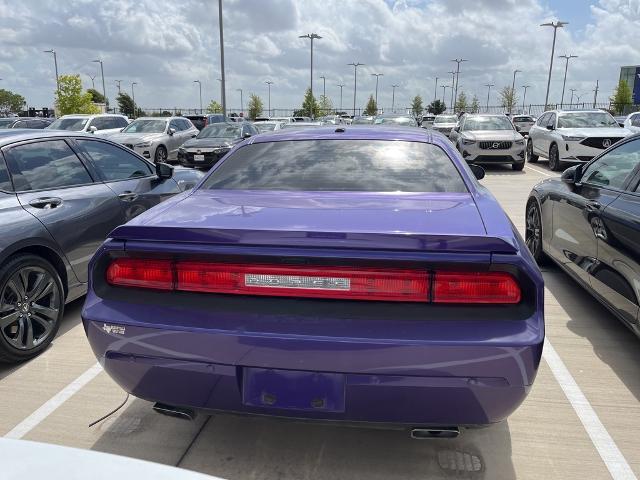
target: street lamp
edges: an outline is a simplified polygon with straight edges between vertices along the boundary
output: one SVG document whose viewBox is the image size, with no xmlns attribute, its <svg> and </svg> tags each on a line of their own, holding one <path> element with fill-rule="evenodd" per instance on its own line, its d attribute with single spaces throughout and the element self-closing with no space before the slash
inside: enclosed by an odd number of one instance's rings
<svg viewBox="0 0 640 480">
<path fill-rule="evenodd" d="M 243 104 L 243 90 L 240 88 L 239 88 L 235 90 L 240 92 L 241 108 L 241 116 L 245 116 L 244 115 L 243 109 L 244 111 Z"/>
<path fill-rule="evenodd" d="M 339 84 L 337 85 L 340 89 L 340 110 L 342 113 L 343 109 L 343 101 L 342 103 L 343 97 L 343 87 L 346 85 L 342 84 Z"/>
<path fill-rule="evenodd" d="M 435 81 L 434 98 L 434 103 L 437 99 L 438 78 L 439 79 L 440 78 L 436 77 L 435 76 Z"/>
<path fill-rule="evenodd" d="M 514 102 L 515 104 L 515 82 L 516 74 L 522 71 L 516 69 L 513 73 L 513 79 L 511 93 L 511 98 L 509 104 L 509 113 L 512 113 Z"/>
<path fill-rule="evenodd" d="M 118 91 L 118 95 L 120 95 L 121 91 L 121 84 L 122 80 L 115 80 L 116 86 L 117 84 Z"/>
<path fill-rule="evenodd" d="M 310 86 L 311 96 L 313 99 L 313 45 L 314 39 L 321 39 L 322 37 L 315 33 L 309 33 L 311 34 L 300 35 L 299 38 L 306 38 L 310 39 Z"/>
<path fill-rule="evenodd" d="M 95 85 L 94 81 L 97 75 L 94 75 L 92 76 L 88 74 L 87 75 L 91 79 L 92 83 L 92 89 L 96 90 L 95 89 Z"/>
<path fill-rule="evenodd" d="M 458 83 L 460 67 L 460 63 L 468 61 L 469 60 L 463 59 L 453 59 L 452 62 L 456 62 L 457 64 L 456 74 L 454 99 L 453 101 L 454 107 L 457 100 Z"/>
<path fill-rule="evenodd" d="M 319 78 L 323 79 L 323 97 L 327 98 L 326 97 L 326 77 L 324 76 L 320 76 Z"/>
<path fill-rule="evenodd" d="M 525 108 L 525 101 L 526 97 L 527 89 L 531 87 L 530 85 L 523 85 L 522 87 L 524 90 L 522 107 L 522 111 L 524 114 Z"/>
<path fill-rule="evenodd" d="M 566 55 L 561 55 L 557 58 L 563 58 L 566 60 L 563 84 L 561 100 L 561 109 L 563 105 L 563 104 L 565 89 L 567 76 L 568 66 L 569 60 L 573 58 L 578 58 L 578 56 L 574 55 L 568 55 L 564 54 Z"/>
<path fill-rule="evenodd" d="M 401 85 L 395 84 L 393 85 L 392 86 L 392 113 L 396 112 L 395 111 L 394 109 L 395 101 L 395 88 L 399 87 Z"/>
<path fill-rule="evenodd" d="M 580 98 L 590 92 L 584 92 L 578 95 L 576 95 L 577 101 L 576 100 L 576 105 L 577 107 L 580 102 Z"/>
<path fill-rule="evenodd" d="M 378 85 L 379 77 L 384 75 L 380 73 L 374 73 L 370 75 L 377 77 L 376 78 L 376 85 L 375 96 L 376 108 L 376 112 L 378 109 Z"/>
<path fill-rule="evenodd" d="M 454 101 L 455 80 L 456 71 L 450 71 L 446 73 L 452 74 L 452 83 L 450 89 L 451 87 L 451 108 L 452 112 L 453 112 L 455 108 Z"/>
<path fill-rule="evenodd" d="M 202 100 L 202 96 L 201 81 L 199 80 L 194 80 L 193 83 L 198 83 L 199 87 L 199 98 L 200 110 L 200 114 L 204 113 L 203 112 Z"/>
<path fill-rule="evenodd" d="M 137 82 L 132 82 L 131 86 L 132 92 L 133 113 L 133 117 L 135 120 L 136 116 L 136 110 L 135 99 L 134 86 L 137 85 Z"/>
<path fill-rule="evenodd" d="M 486 109 L 487 113 L 489 112 L 489 108 L 490 94 L 491 87 L 495 86 L 495 84 L 485 84 L 484 86 L 488 87 L 487 98 L 487 105 Z"/>
<path fill-rule="evenodd" d="M 355 118 L 356 107 L 357 85 L 357 67 L 360 66 L 364 66 L 365 64 L 357 62 L 354 62 L 347 65 L 352 66 L 354 66 L 354 87 L 353 108 L 353 115 Z"/>
<path fill-rule="evenodd" d="M 570 107 L 570 109 L 573 104 L 573 102 L 574 92 L 578 90 L 576 89 L 570 89 L 571 93 Z"/>
<path fill-rule="evenodd" d="M 545 110 L 546 110 L 548 103 L 551 76 L 552 72 L 554 56 L 557 31 L 558 28 L 561 28 L 568 24 L 568 22 L 558 21 L 554 22 L 549 22 L 541 24 L 540 26 L 549 26 L 554 28 L 553 40 L 548 78 L 545 100 Z"/>
<path fill-rule="evenodd" d="M 55 50 L 54 49 L 50 49 L 50 50 L 43 51 L 43 53 L 51 53 L 53 54 L 55 70 L 56 82 L 57 87 L 56 89 L 59 95 L 59 90 L 60 88 L 58 71 L 57 60 L 57 55 Z"/>
<path fill-rule="evenodd" d="M 446 89 L 451 87 L 447 85 L 442 85 L 441 88 L 443 88 L 443 104 L 445 107 L 445 111 L 446 109 L 446 105 L 445 101 L 446 97 Z"/>
<path fill-rule="evenodd" d="M 222 0 L 218 0 L 219 8 L 219 26 L 220 48 L 221 75 L 221 94 L 222 112 L 225 119 L 226 119 L 226 97 L 225 78 L 224 55 L 223 27 Z"/>
<path fill-rule="evenodd" d="M 275 82 L 268 80 L 264 82 L 268 85 L 268 107 L 269 117 L 271 117 L 270 97 L 270 91 L 271 85 Z"/>
<path fill-rule="evenodd" d="M 97 59 L 92 61 L 94 63 L 99 63 L 100 65 L 102 81 L 103 89 L 103 95 L 105 103 L 105 109 L 108 102 L 107 103 L 106 91 L 104 75 L 103 64 L 102 60 Z"/>
</svg>

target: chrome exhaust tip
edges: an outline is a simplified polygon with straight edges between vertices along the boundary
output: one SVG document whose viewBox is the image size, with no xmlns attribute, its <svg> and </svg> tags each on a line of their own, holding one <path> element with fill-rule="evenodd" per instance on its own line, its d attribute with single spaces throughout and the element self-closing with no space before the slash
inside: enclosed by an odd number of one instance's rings
<svg viewBox="0 0 640 480">
<path fill-rule="evenodd" d="M 433 427 L 429 428 L 415 428 L 411 429 L 410 434 L 411 438 L 419 440 L 430 439 L 450 439 L 458 437 L 460 434 L 460 429 L 457 427 Z"/>
<path fill-rule="evenodd" d="M 180 407 L 159 403 L 155 403 L 152 407 L 154 411 L 163 415 L 190 421 L 195 419 L 195 411 L 191 409 Z"/>
</svg>

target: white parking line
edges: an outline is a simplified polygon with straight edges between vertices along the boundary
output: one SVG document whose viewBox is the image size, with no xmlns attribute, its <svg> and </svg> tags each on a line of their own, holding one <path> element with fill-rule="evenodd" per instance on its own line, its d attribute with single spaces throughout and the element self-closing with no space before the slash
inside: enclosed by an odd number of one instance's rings
<svg viewBox="0 0 640 480">
<path fill-rule="evenodd" d="M 636 476 L 583 393 L 548 339 L 545 340 L 543 355 L 553 374 L 584 427 L 614 480 L 637 480 Z"/>
<path fill-rule="evenodd" d="M 96 363 L 41 406 L 4 436 L 5 438 L 18 439 L 22 438 L 44 420 L 65 402 L 93 379 L 102 371 L 101 365 Z"/>
<path fill-rule="evenodd" d="M 556 177 L 556 175 L 550 174 L 541 170 L 532 167 L 528 165 L 525 165 L 525 168 L 536 172 L 549 177 Z"/>
</svg>

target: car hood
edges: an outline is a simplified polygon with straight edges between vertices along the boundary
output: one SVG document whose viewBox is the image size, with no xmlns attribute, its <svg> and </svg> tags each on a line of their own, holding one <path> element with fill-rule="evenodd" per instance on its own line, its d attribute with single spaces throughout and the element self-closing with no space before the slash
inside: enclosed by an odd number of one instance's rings
<svg viewBox="0 0 640 480">
<path fill-rule="evenodd" d="M 510 141 L 523 138 L 518 132 L 511 130 L 482 130 L 480 131 L 466 131 L 462 132 L 462 136 L 469 139 L 478 141 L 489 140 Z"/>
<path fill-rule="evenodd" d="M 595 137 L 625 137 L 634 133 L 625 128 L 609 127 L 605 127 L 603 128 L 558 128 L 557 132 L 561 134 L 574 136 Z"/>
<path fill-rule="evenodd" d="M 230 147 L 236 143 L 238 143 L 239 139 L 219 138 L 212 137 L 208 138 L 193 138 L 187 141 L 183 144 L 183 148 L 201 148 L 224 147 Z"/>
<path fill-rule="evenodd" d="M 120 143 L 128 142 L 127 143 L 137 142 L 152 141 L 158 140 L 167 134 L 162 133 L 123 133 L 119 132 L 109 136 L 109 140 L 110 140 Z"/>
</svg>

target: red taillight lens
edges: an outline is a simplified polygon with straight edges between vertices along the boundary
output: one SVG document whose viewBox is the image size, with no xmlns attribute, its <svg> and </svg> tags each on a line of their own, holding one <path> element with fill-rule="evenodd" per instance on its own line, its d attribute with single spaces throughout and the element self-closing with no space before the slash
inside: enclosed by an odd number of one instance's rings
<svg viewBox="0 0 640 480">
<path fill-rule="evenodd" d="M 433 303 L 481 304 L 518 304 L 521 299 L 521 291 L 517 282 L 510 274 L 501 272 L 438 272 L 434 274 L 433 293 Z"/>
<path fill-rule="evenodd" d="M 174 286 L 173 277 L 173 271 L 171 261 L 167 260 L 138 259 L 128 258 L 119 258 L 114 260 L 109 266 L 106 273 L 107 282 L 112 285 L 147 288 L 165 290 L 172 290 Z"/>
<path fill-rule="evenodd" d="M 222 264 L 197 262 L 176 262 L 177 277 L 176 290 L 255 295 L 368 300 L 417 302 L 427 302 L 429 298 L 429 276 L 426 271 L 346 267 L 302 266 L 298 267 L 262 265 Z"/>
</svg>

